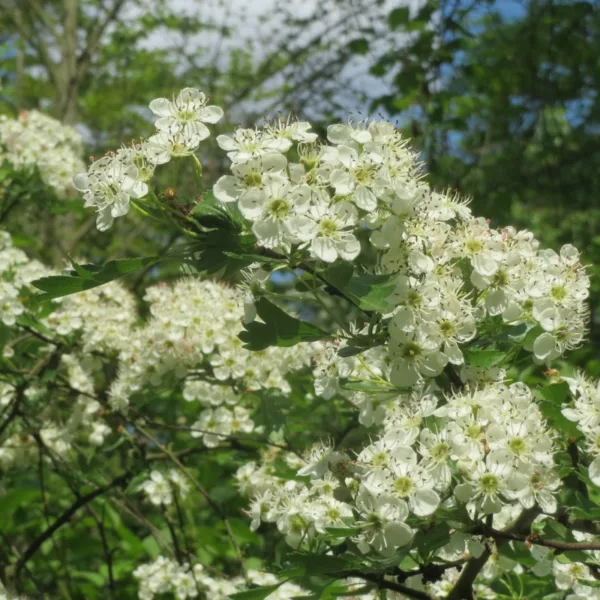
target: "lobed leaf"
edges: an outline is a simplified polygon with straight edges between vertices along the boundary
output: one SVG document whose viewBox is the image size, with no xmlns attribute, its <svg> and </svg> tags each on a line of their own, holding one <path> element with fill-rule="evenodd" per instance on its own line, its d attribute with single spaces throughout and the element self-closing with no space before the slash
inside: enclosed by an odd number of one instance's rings
<svg viewBox="0 0 600 600">
<path fill-rule="evenodd" d="M 291 316 L 264 297 L 260 297 L 255 304 L 257 313 L 263 322 L 255 321 L 244 325 L 245 330 L 239 334 L 239 338 L 244 342 L 244 348 L 251 350 L 262 350 L 271 346 L 288 347 L 303 342 L 315 341 L 328 338 L 328 334 L 319 328 L 313 325 L 295 318 Z"/>
<path fill-rule="evenodd" d="M 79 265 L 71 260 L 75 270 L 69 275 L 64 275 L 45 277 L 33 281 L 32 285 L 44 293 L 34 297 L 35 302 L 41 302 L 77 293 L 103 285 L 124 275 L 155 264 L 160 261 L 161 257 L 144 257 L 146 258 L 122 259 L 110 261 L 99 267 L 94 265 Z"/>
</svg>

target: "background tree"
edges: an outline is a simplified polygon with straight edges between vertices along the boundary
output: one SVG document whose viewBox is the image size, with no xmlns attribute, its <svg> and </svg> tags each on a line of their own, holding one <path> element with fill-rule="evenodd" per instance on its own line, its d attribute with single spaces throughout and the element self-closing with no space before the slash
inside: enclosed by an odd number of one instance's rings
<svg viewBox="0 0 600 600">
<path fill-rule="evenodd" d="M 404 123 L 408 135 L 419 144 L 426 168 L 436 185 L 448 187 L 473 198 L 475 210 L 486 214 L 498 225 L 512 223 L 531 228 L 546 244 L 557 244 L 576 238 L 586 263 L 598 265 L 600 254 L 600 133 L 600 70 L 597 58 L 600 47 L 600 11 L 594 2 L 566 0 L 534 0 L 517 2 L 444 0 L 428 2 L 412 19 L 407 9 L 398 8 L 388 13 L 388 25 L 404 43 L 374 57 L 371 72 L 390 87 L 387 92 L 371 100 L 371 114 L 381 110 Z M 600 340 L 598 328 L 600 289 L 596 280 L 591 301 L 591 343 L 580 356 L 596 373 L 600 367 L 598 352 L 593 350 Z"/>
</svg>

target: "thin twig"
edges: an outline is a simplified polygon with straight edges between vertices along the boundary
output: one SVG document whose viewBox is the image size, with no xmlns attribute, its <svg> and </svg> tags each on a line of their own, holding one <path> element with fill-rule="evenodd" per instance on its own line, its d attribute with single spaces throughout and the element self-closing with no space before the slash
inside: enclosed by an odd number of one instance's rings
<svg viewBox="0 0 600 600">
<path fill-rule="evenodd" d="M 413 598 L 417 600 L 432 600 L 431 596 L 422 591 L 413 589 L 405 585 L 384 579 L 383 576 L 370 573 L 364 573 L 360 571 L 348 571 L 343 573 L 343 576 L 350 577 L 356 577 L 375 584 L 380 589 L 385 589 L 399 592 L 400 593 L 409 598 Z M 340 577 L 339 573 L 336 577 Z"/>
<path fill-rule="evenodd" d="M 116 487 L 124 485 L 130 479 L 130 473 L 126 472 L 113 479 L 110 483 L 96 489 L 91 492 L 80 497 L 65 511 L 56 519 L 52 525 L 44 530 L 29 546 L 15 565 L 15 572 L 17 575 L 27 562 L 32 558 L 43 543 L 52 536 L 55 531 L 70 521 L 71 517 L 81 508 L 99 496 Z"/>
<path fill-rule="evenodd" d="M 236 541 L 227 516 L 220 506 L 211 498 L 206 490 L 189 471 L 174 454 L 143 428 L 138 424 L 133 424 L 133 427 L 162 451 L 177 465 L 182 472 L 191 482 L 199 493 L 203 496 L 207 503 L 219 516 L 225 527 L 226 533 L 237 556 L 244 574 L 247 578 L 244 559 L 240 548 Z"/>
</svg>

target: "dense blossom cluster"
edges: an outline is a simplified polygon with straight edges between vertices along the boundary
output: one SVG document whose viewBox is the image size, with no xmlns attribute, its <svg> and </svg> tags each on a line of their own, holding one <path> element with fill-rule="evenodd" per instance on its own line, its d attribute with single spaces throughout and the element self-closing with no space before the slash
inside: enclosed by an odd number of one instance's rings
<svg viewBox="0 0 600 600">
<path fill-rule="evenodd" d="M 316 445 L 303 463 L 293 456 L 286 456 L 287 465 L 298 468 L 298 476 L 310 476 L 310 481 L 284 481 L 272 476 L 269 464 L 276 458 L 270 453 L 262 467 L 245 466 L 238 473 L 241 490 L 254 496 L 251 512 L 255 528 L 263 521 L 275 523 L 291 546 L 309 545 L 315 537 L 327 534 L 327 528 L 357 528 L 354 542 L 361 551 L 391 555 L 411 542 L 420 518 L 431 516 L 440 506 L 448 509 L 464 503 L 472 518 L 531 507 L 537 504 L 548 514 L 556 511 L 555 495 L 560 482 L 554 467 L 555 446 L 550 432 L 527 387 L 517 383 L 509 386 L 499 383 L 449 397 L 440 404 L 434 395 L 392 398 L 387 401 L 379 437 L 353 457 L 327 444 Z"/>
<path fill-rule="evenodd" d="M 37 111 L 21 111 L 16 119 L 9 118 L 4 115 L 0 116 L 0 164 L 7 162 L 17 169 L 38 169 L 43 181 L 54 190 L 58 198 L 73 198 L 77 193 L 72 184 L 73 174 L 85 168 L 82 158 L 83 150 L 83 141 L 81 135 L 73 128 Z"/>
<path fill-rule="evenodd" d="M 66 422 L 56 422 L 53 414 L 60 412 L 57 403 L 44 403 L 43 398 L 50 392 L 43 384 L 34 382 L 22 392 L 29 400 L 39 402 L 44 408 L 37 416 L 45 422 L 40 435 L 45 443 L 60 455 L 67 455 L 75 441 L 85 439 L 93 446 L 101 446 L 111 430 L 102 416 L 106 408 L 126 410 L 134 393 L 159 386 L 180 388 L 183 400 L 200 407 L 187 425 L 192 437 L 199 437 L 206 446 L 215 446 L 236 433 L 261 433 L 251 418 L 257 404 L 247 394 L 253 390 L 275 389 L 282 393 L 290 393 L 288 374 L 306 369 L 317 349 L 316 344 L 254 353 L 243 348 L 239 338 L 244 312 L 243 292 L 215 283 L 187 277 L 171 286 L 159 285 L 148 289 L 144 299 L 149 303 L 150 319 L 141 324 L 133 295 L 117 282 L 56 300 L 56 309 L 42 320 L 50 335 L 74 345 L 70 354 L 51 343 L 45 347 L 46 354 L 60 356 L 59 366 L 64 389 L 73 404 Z M 51 274 L 50 270 L 12 246 L 10 236 L 3 232 L 1 252 L 3 303 L 0 307 L 3 324 L 12 326 L 26 310 L 22 297 L 34 279 Z M 166 477 L 155 470 L 142 488 L 153 504 L 169 504 L 174 484 L 182 495 L 187 491 L 186 483 L 175 470 Z M 35 454 L 36 444 L 32 437 L 16 430 L 0 447 L 0 462 L 7 465 L 18 463 Z M 116 360 L 117 374 L 109 383 L 108 389 L 98 389 L 94 382 L 102 374 L 103 362 Z M 0 408 L 9 408 L 15 400 L 15 384 L 0 381 Z M 9 357 L 14 351 L 10 343 L 4 349 L 4 356 Z M 109 407 L 102 403 L 107 396 Z M 221 307 L 215 315 L 214 306 Z"/>
<path fill-rule="evenodd" d="M 42 439 L 59 454 L 66 455 L 78 436 L 86 435 L 91 445 L 100 445 L 113 431 L 101 419 L 108 408 L 146 423 L 142 410 L 149 398 L 159 404 L 162 390 L 178 401 L 176 430 L 210 448 L 253 437 L 264 448 L 258 460 L 245 462 L 235 473 L 240 493 L 250 497 L 250 529 L 270 529 L 285 538 L 293 553 L 320 553 L 377 571 L 376 586 L 394 587 L 390 564 L 418 597 L 442 599 L 455 592 L 473 559 L 486 558 L 470 583 L 476 598 L 500 598 L 497 582 L 508 573 L 554 577 L 554 586 L 567 600 L 600 599 L 595 585 L 600 557 L 593 549 L 571 556 L 538 543 L 545 527 L 568 522 L 566 473 L 600 486 L 600 387 L 580 375 L 570 378 L 548 370 L 553 382 L 567 381 L 572 398 L 562 405 L 567 384 L 555 384 L 564 395 L 557 403 L 521 382 L 515 364 L 523 357 L 547 366 L 583 341 L 590 283 L 576 248 L 565 244 L 558 253 L 542 248 L 531 232 L 496 227 L 472 215 L 465 199 L 431 190 L 421 174 L 417 156 L 391 123 L 370 121 L 330 126 L 326 142 L 319 141 L 308 122 L 286 119 L 216 137 L 232 164 L 212 189 L 219 218 L 232 217 L 223 245 L 237 232 L 250 250 L 242 256 L 224 246 L 217 251 L 250 265 L 239 288 L 191 277 L 147 288 L 144 297 L 150 316 L 141 323 L 132 295 L 115 283 L 61 300 L 43 322 L 50 332 L 77 342 L 77 349 L 60 355 L 60 368 L 75 403 L 68 423 L 55 423 L 49 416 Z M 98 228 L 104 230 L 133 203 L 161 205 L 153 174 L 159 166 L 176 159 L 188 160 L 199 182 L 203 170 L 195 153 L 224 113 L 197 90 L 187 87 L 172 101 L 162 98 L 151 102 L 157 132 L 147 140 L 96 161 L 74 181 L 87 203 L 98 211 Z M 260 424 L 255 397 L 272 389 L 291 394 L 293 374 L 312 371 L 317 404 L 354 416 L 338 438 L 317 443 L 303 452 L 274 427 Z M 207 567 L 160 558 L 135 570 L 141 600 L 168 593 L 178 598 L 224 598 L 251 585 L 278 585 L 276 577 L 249 570 L 246 578 L 215 578 Z M 273 263 L 288 269 L 300 298 L 314 300 L 327 311 L 326 293 L 353 305 L 346 320 L 333 310 L 327 332 L 278 312 L 269 323 Z M 172 465 L 149 467 L 133 490 L 166 515 L 172 505 L 194 493 L 176 457 Z M 16 275 L 27 263 L 10 249 L 6 258 L 5 324 L 13 324 L 24 309 L 18 296 L 34 275 Z M 181 210 L 176 224 L 200 252 L 207 228 Z M 245 341 L 268 330 L 269 348 L 252 352 L 239 339 L 245 323 Z M 289 598 L 306 593 L 287 580 L 266 598 Z M 96 382 L 107 359 L 114 367 L 101 400 Z M 10 405 L 16 392 L 10 380 L 0 385 L 0 407 Z M 572 539 L 597 542 L 594 528 L 569 533 Z M 25 391 L 33 401 L 45 394 L 42 383 Z M 441 530 L 437 547 L 419 532 Z M 569 444 L 580 442 L 582 453 L 570 457 Z M 379 592 L 370 590 L 356 597 L 377 598 Z M 570 420 L 574 439 L 564 438 Z M 298 397 L 316 399 L 305 388 Z M 528 556 L 516 556 L 518 542 Z M 163 449 L 160 436 L 150 445 Z"/>
<path fill-rule="evenodd" d="M 213 190 L 217 199 L 228 205 L 234 204 L 250 225 L 258 245 L 283 255 L 303 256 L 317 266 L 346 260 L 362 266 L 362 257 L 375 253 L 378 258 L 375 273 L 386 275 L 395 288 L 388 296 L 386 308 L 378 311 L 383 319 L 376 332 L 385 334 L 388 353 L 382 373 L 393 384 L 406 389 L 426 379 L 439 375 L 447 364 L 461 366 L 465 362 L 462 348 L 491 323 L 503 323 L 526 344 L 538 361 L 551 361 L 580 344 L 584 336 L 589 280 L 574 246 L 564 246 L 559 253 L 541 249 L 532 233 L 511 228 L 493 229 L 485 219 L 473 217 L 465 201 L 453 195 L 434 192 L 422 178 L 418 159 L 398 130 L 390 123 L 375 121 L 328 127 L 328 144 L 320 143 L 307 121 L 280 120 L 255 129 L 239 129 L 232 135 L 219 135 L 216 140 L 231 160 L 231 174 L 220 177 Z M 139 169 L 117 155 L 94 164 L 86 175 L 78 176 L 77 183 L 89 203 L 99 207 L 102 215 L 113 210 L 108 220 L 127 211 L 129 198 L 147 194 L 151 170 Z M 150 106 L 160 117 L 156 124 L 160 134 L 177 136 L 184 151 L 168 152 L 165 159 L 193 153 L 209 134 L 204 122 L 213 123 L 221 118 L 222 110 L 207 105 L 203 93 L 187 88 L 173 102 L 157 99 Z M 138 149 L 153 164 L 161 163 L 148 154 L 154 137 Z M 359 243 L 360 233 L 369 230 L 368 242 Z"/>
<path fill-rule="evenodd" d="M 159 117 L 156 123 L 157 132 L 146 141 L 119 150 L 95 161 L 86 172 L 75 175 L 74 186 L 82 192 L 85 200 L 85 206 L 95 208 L 97 212 L 97 225 L 99 230 L 108 230 L 112 225 L 115 218 L 125 215 L 130 209 L 130 202 L 145 197 L 149 192 L 148 182 L 151 178 L 156 166 L 169 162 L 172 157 L 190 156 L 198 149 L 200 142 L 210 135 L 205 123 L 213 124 L 220 120 L 223 113 L 219 107 L 207 105 L 207 100 L 204 94 L 192 88 L 185 88 L 172 102 L 164 98 L 154 100 L 150 106 L 153 113 Z"/>
<path fill-rule="evenodd" d="M 258 130 L 238 130 L 233 137 L 221 136 L 216 140 L 232 160 L 232 175 L 223 176 L 215 185 L 215 196 L 224 203 L 236 202 L 241 214 L 250 221 L 259 245 L 284 254 L 307 251 L 313 260 L 331 263 L 341 259 L 361 263 L 361 253 L 375 252 L 379 255 L 378 273 L 388 274 L 396 289 L 388 296 L 388 309 L 380 311 L 387 321 L 389 359 L 383 372 L 386 378 L 399 387 L 410 387 L 424 379 L 439 375 L 446 364 L 463 365 L 464 358 L 461 346 L 475 338 L 482 324 L 497 318 L 514 329 L 527 330 L 529 347 L 538 361 L 551 361 L 583 341 L 589 280 L 574 247 L 564 245 L 559 254 L 541 249 L 532 234 L 509 227 L 496 231 L 486 220 L 472 217 L 465 203 L 456 197 L 432 191 L 421 178 L 415 154 L 408 149 L 400 133 L 389 123 L 374 122 L 328 128 L 329 145 L 322 145 L 307 133 L 310 124 L 290 122 Z M 369 248 L 357 242 L 360 230 L 370 229 Z"/>
<path fill-rule="evenodd" d="M 49 273 L 48 269 L 38 261 L 30 260 L 23 251 L 13 246 L 10 234 L 0 230 L 0 319 L 5 326 L 14 326 L 18 317 L 23 314 L 25 310 L 21 293 L 24 288 L 32 289 L 29 285 L 32 281 Z"/>
<path fill-rule="evenodd" d="M 268 573 L 250 569 L 247 573 L 247 579 L 240 577 L 229 579 L 219 578 L 212 575 L 200 564 L 191 565 L 187 564 L 180 565 L 176 562 L 161 556 L 152 563 L 142 565 L 135 570 L 134 575 L 140 584 L 139 595 L 140 600 L 152 600 L 156 595 L 169 594 L 179 600 L 185 600 L 189 598 L 204 597 L 213 600 L 228 600 L 231 594 L 245 590 L 249 584 L 257 586 L 269 586 L 280 585 L 264 600 L 290 600 L 295 597 L 306 595 L 307 591 L 292 583 L 286 582 L 279 582 L 276 577 Z"/>
<path fill-rule="evenodd" d="M 127 343 L 119 350 L 120 370 L 109 391 L 110 401 L 114 408 L 125 409 L 132 395 L 148 386 L 156 386 L 175 381 L 183 382 L 183 396 L 189 403 L 198 403 L 201 409 L 195 420 L 189 423 L 192 437 L 200 438 L 207 447 L 215 446 L 232 435 L 259 432 L 252 419 L 252 400 L 243 397 L 253 390 L 273 388 L 285 393 L 290 391 L 287 374 L 307 368 L 316 349 L 309 345 L 283 349 L 270 348 L 258 353 L 244 349 L 238 335 L 242 328 L 241 322 L 244 314 L 242 292 L 215 283 L 190 278 L 179 281 L 171 288 L 162 285 L 150 288 L 146 294 L 152 317 L 143 327 L 133 329 L 129 334 Z M 214 306 L 219 306 L 219 311 L 215 315 Z"/>
<path fill-rule="evenodd" d="M 40 429 L 40 438 L 47 447 L 60 456 L 64 456 L 70 451 L 75 440 L 85 440 L 93 446 L 101 446 L 111 429 L 101 419 L 101 405 L 94 386 L 94 375 L 102 365 L 92 352 L 110 348 L 111 338 L 123 323 L 123 308 L 134 309 L 132 297 L 118 284 L 112 285 L 63 300 L 61 309 L 51 314 L 44 320 L 49 332 L 63 336 L 77 332 L 81 337 L 81 348 L 74 348 L 70 354 L 51 342 L 41 348 L 43 361 L 56 357 L 59 371 L 64 382 L 65 401 L 70 403 L 67 421 L 58 420 L 61 413 L 59 401 L 48 403 L 45 399 L 49 391 L 44 383 L 34 379 L 23 389 L 18 389 L 13 376 L 0 383 L 0 407 L 8 410 L 23 399 L 37 406 L 36 417 L 42 425 Z M 28 311 L 26 298 L 34 293 L 30 281 L 51 274 L 51 270 L 35 260 L 31 260 L 20 250 L 12 245 L 12 240 L 6 232 L 0 232 L 0 253 L 2 300 L 0 311 L 3 325 L 14 326 L 23 318 L 27 324 Z M 16 428 L 0 445 L 0 464 L 6 467 L 17 464 L 27 464 L 37 453 L 37 443 L 31 435 Z M 17 339 L 6 342 L 2 351 L 3 358 L 10 361 L 17 351 L 16 345 L 24 340 Z M 121 302 L 111 303 L 111 298 L 119 298 Z M 96 320 L 98 316 L 104 319 L 103 323 Z M 130 319 L 135 318 L 130 311 Z"/>
<path fill-rule="evenodd" d="M 600 381 L 594 383 L 580 374 L 576 378 L 567 379 L 573 398 L 572 404 L 564 407 L 561 411 L 567 419 L 576 423 L 578 429 L 585 439 L 585 448 L 592 461 L 589 467 L 589 477 L 594 484 L 600 486 Z"/>
</svg>

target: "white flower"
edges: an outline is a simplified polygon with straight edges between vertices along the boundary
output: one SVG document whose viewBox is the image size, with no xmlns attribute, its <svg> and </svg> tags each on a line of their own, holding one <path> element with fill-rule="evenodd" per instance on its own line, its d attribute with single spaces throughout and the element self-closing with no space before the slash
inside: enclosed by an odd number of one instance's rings
<svg viewBox="0 0 600 600">
<path fill-rule="evenodd" d="M 164 164 L 170 161 L 171 157 L 182 157 L 191 155 L 197 150 L 202 139 L 197 133 L 191 133 L 187 130 L 162 130 L 150 137 L 144 147 L 147 158 L 149 162 L 155 165 Z"/>
<path fill-rule="evenodd" d="M 357 212 L 354 206 L 347 202 L 339 202 L 331 206 L 325 207 L 319 203 L 310 210 L 310 217 L 317 223 L 310 247 L 311 254 L 315 257 L 329 263 L 334 262 L 338 257 L 348 261 L 354 260 L 360 252 L 360 243 L 351 231 L 356 225 L 358 218 Z"/>
<path fill-rule="evenodd" d="M 173 132 L 182 131 L 187 135 L 196 136 L 201 140 L 208 138 L 210 133 L 204 123 L 216 123 L 224 116 L 221 108 L 217 106 L 206 106 L 207 100 L 205 94 L 194 88 L 184 88 L 172 102 L 165 98 L 159 98 L 152 101 L 149 106 L 152 112 L 160 117 L 155 123 L 156 129 Z"/>
<path fill-rule="evenodd" d="M 391 366 L 390 381 L 398 387 L 411 387 L 424 377 L 435 377 L 441 373 L 448 361 L 447 357 L 440 351 L 438 344 L 421 329 L 413 331 L 404 331 L 401 327 L 397 327 L 391 334 L 390 347 Z"/>
<path fill-rule="evenodd" d="M 129 211 L 131 198 L 137 199 L 141 198 L 148 193 L 148 185 L 139 180 L 137 168 L 132 164 L 125 164 L 116 158 L 104 158 L 92 164 L 87 174 L 81 173 L 74 177 L 73 182 L 75 188 L 83 193 L 86 207 L 95 207 L 98 213 L 97 226 L 100 231 L 104 231 L 110 228 L 116 217 L 123 216 Z"/>
<path fill-rule="evenodd" d="M 150 475 L 150 479 L 141 484 L 138 489 L 144 491 L 149 501 L 153 504 L 158 506 L 162 504 L 164 505 L 168 505 L 172 503 L 172 489 L 167 479 L 158 471 L 152 471 Z"/>
<path fill-rule="evenodd" d="M 504 504 L 502 497 L 510 492 L 509 479 L 512 473 L 512 456 L 507 450 L 500 450 L 489 454 L 484 462 L 477 462 L 473 467 L 472 471 L 467 474 L 469 482 L 457 485 L 454 491 L 456 498 L 462 502 L 475 502 L 478 509 L 485 514 L 498 513 Z"/>
<path fill-rule="evenodd" d="M 285 157 L 278 153 L 270 153 L 238 163 L 234 163 L 231 168 L 232 174 L 223 176 L 217 181 L 213 189 L 216 198 L 222 202 L 228 203 L 243 199 L 246 194 L 259 192 L 263 190 L 264 182 L 268 174 L 278 174 L 282 176 L 287 164 Z"/>
<path fill-rule="evenodd" d="M 458 460 L 466 456 L 468 446 L 465 442 L 461 432 L 456 428 L 447 427 L 435 433 L 426 428 L 421 431 L 419 438 L 420 445 L 419 450 L 422 457 L 422 466 L 434 483 L 436 489 L 443 491 L 450 487 L 452 478 L 452 472 L 449 464 L 451 460 Z"/>
<path fill-rule="evenodd" d="M 95 423 L 92 425 L 93 429 L 92 435 L 90 433 L 89 440 L 91 444 L 99 446 L 103 444 L 105 437 L 111 433 L 111 429 L 106 425 L 102 423 Z"/>
<path fill-rule="evenodd" d="M 356 540 L 358 548 L 364 553 L 368 553 L 370 549 L 387 556 L 393 555 L 397 548 L 410 544 L 414 533 L 404 522 L 408 516 L 408 509 L 405 503 L 394 502 L 388 499 L 374 496 L 362 487 L 356 498 L 356 506 L 360 514 L 357 524 L 362 530 Z"/>
<path fill-rule="evenodd" d="M 374 211 L 377 207 L 377 186 L 385 185 L 385 181 L 380 181 L 378 174 L 381 167 L 381 157 L 371 153 L 363 153 L 359 155 L 355 149 L 347 146 L 338 146 L 337 159 L 343 168 L 336 168 L 331 172 L 330 181 L 337 194 L 341 196 L 350 196 L 358 207 L 366 211 Z"/>
<path fill-rule="evenodd" d="M 285 178 L 275 175 L 266 176 L 263 190 L 250 191 L 241 198 L 239 204 L 239 209 L 244 217 L 254 222 L 252 229 L 258 240 L 259 244 L 267 248 L 280 248 L 289 251 L 291 244 L 310 240 L 314 230 L 314 222 L 304 214 L 309 209 L 310 195 L 310 187 L 303 185 L 294 186 Z"/>
<path fill-rule="evenodd" d="M 252 129 L 239 129 L 231 136 L 221 135 L 216 138 L 218 145 L 228 153 L 228 157 L 235 163 L 240 162 L 244 162 L 253 158 L 263 156 L 267 154 L 278 153 L 284 153 L 288 151 L 292 145 L 292 141 L 284 137 L 274 137 L 263 132 Z"/>
<path fill-rule="evenodd" d="M 382 468 L 377 468 L 367 473 L 364 479 L 364 485 L 371 492 L 392 499 L 394 503 L 402 504 L 407 503 L 410 511 L 419 516 L 426 516 L 433 513 L 441 502 L 438 495 L 433 489 L 433 481 L 418 463 L 416 454 L 410 447 L 399 446 L 390 451 L 390 463 Z"/>
</svg>

